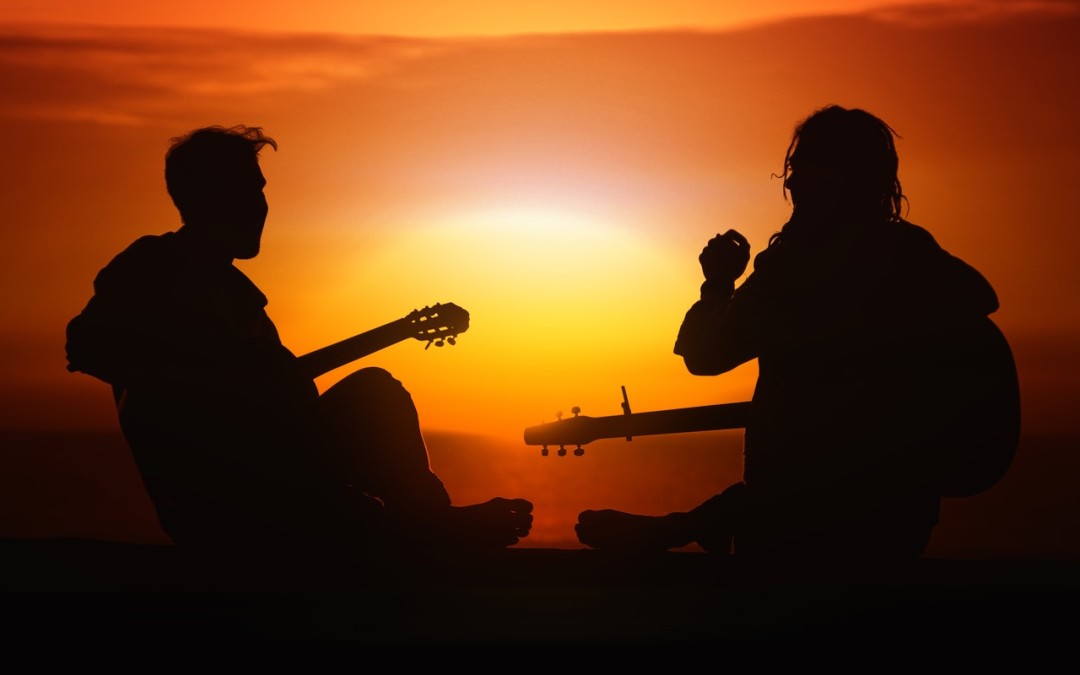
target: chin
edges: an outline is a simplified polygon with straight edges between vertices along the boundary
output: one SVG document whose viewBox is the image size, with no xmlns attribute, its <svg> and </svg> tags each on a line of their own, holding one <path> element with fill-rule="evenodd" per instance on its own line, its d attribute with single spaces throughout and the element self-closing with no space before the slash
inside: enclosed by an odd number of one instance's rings
<svg viewBox="0 0 1080 675">
<path fill-rule="evenodd" d="M 255 258 L 260 252 L 260 246 L 255 247 L 250 249 L 243 249 L 239 251 L 234 254 L 234 258 L 244 260 Z"/>
</svg>

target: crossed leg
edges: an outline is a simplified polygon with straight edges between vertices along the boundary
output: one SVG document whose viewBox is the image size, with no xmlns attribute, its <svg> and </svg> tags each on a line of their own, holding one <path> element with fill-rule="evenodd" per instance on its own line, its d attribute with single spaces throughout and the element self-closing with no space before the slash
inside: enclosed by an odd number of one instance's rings
<svg viewBox="0 0 1080 675">
<path fill-rule="evenodd" d="M 391 539 L 424 545 L 510 547 L 529 534 L 533 520 L 531 503 L 527 499 L 498 497 L 473 505 L 454 505 L 443 483 L 432 470 L 416 409 L 410 394 L 391 374 L 381 368 L 365 368 L 351 374 L 320 395 L 320 412 L 328 440 L 326 447 L 330 450 L 323 463 L 353 491 L 381 501 Z"/>
<path fill-rule="evenodd" d="M 582 511 L 574 528 L 580 542 L 594 549 L 633 551 L 657 551 L 677 548 L 688 545 L 695 540 L 689 513 L 673 513 L 662 516 L 639 515 L 610 509 Z"/>
<path fill-rule="evenodd" d="M 675 512 L 660 516 L 642 515 L 613 510 L 587 510 L 581 513 L 575 528 L 579 541 L 592 548 L 608 550 L 641 551 L 658 551 L 679 548 L 696 542 L 706 551 L 723 555 L 730 553 L 735 524 L 738 520 L 745 487 L 743 483 L 736 483 L 689 512 Z"/>
</svg>

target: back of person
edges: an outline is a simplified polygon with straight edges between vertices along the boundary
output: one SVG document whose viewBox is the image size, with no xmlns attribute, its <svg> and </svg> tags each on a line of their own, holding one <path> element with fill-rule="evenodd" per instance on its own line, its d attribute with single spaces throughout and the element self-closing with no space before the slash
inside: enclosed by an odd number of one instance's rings
<svg viewBox="0 0 1080 675">
<path fill-rule="evenodd" d="M 792 547 L 839 555 L 915 556 L 924 548 L 936 523 L 941 496 L 971 490 L 956 484 L 972 464 L 970 454 L 1011 458 L 1019 428 L 1017 384 L 1010 350 L 989 316 L 998 307 L 995 292 L 976 270 L 941 249 L 927 231 L 908 222 L 871 223 L 837 240 L 783 238 L 757 257 L 754 272 L 733 299 L 732 310 L 769 315 L 777 335 L 763 347 L 759 357 L 760 372 L 746 438 L 745 482 L 754 495 L 758 515 L 735 548 L 755 555 L 774 547 Z"/>
<path fill-rule="evenodd" d="M 941 498 L 972 494 L 991 486 L 1009 466 L 1019 438 L 1019 391 L 1011 349 L 990 317 L 999 307 L 992 285 L 974 268 L 943 249 L 928 231 L 904 219 L 894 129 L 871 113 L 834 105 L 819 109 L 796 126 L 784 158 L 783 187 L 793 206 L 790 218 L 755 258 L 752 273 L 736 288 L 750 261 L 750 242 L 734 228 L 713 237 L 697 257 L 705 279 L 679 330 L 674 350 L 693 375 L 716 376 L 756 359 L 758 376 L 745 433 L 743 480 L 688 511 L 653 517 L 611 511 L 583 511 L 576 530 L 582 543 L 600 547 L 630 546 L 637 542 L 668 548 L 695 541 L 708 551 L 754 560 L 907 560 L 922 553 L 938 521 Z"/>
<path fill-rule="evenodd" d="M 111 261 L 96 277 L 94 298 L 67 327 L 70 369 L 93 373 L 113 385 L 120 425 L 166 533 L 178 542 L 212 545 L 270 542 L 298 536 L 330 516 L 311 517 L 327 494 L 312 484 L 315 467 L 304 453 L 315 441 L 314 405 L 318 395 L 312 383 L 288 375 L 293 359 L 262 309 L 266 299 L 232 265 L 211 265 L 200 259 L 176 233 L 142 237 Z M 282 481 L 294 481 L 290 490 L 282 489 Z"/>
</svg>

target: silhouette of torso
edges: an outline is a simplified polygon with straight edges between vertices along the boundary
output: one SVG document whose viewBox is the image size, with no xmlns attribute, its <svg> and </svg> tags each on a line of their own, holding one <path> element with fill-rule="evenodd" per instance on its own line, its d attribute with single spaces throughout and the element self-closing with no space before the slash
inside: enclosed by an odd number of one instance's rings
<svg viewBox="0 0 1080 675">
<path fill-rule="evenodd" d="M 719 324 L 696 325 L 692 310 L 682 328 L 677 352 L 692 343 L 728 354 L 735 362 L 758 358 L 759 374 L 745 436 L 744 480 L 757 503 L 754 527 L 741 538 L 744 550 L 790 542 L 841 552 L 845 547 L 897 546 L 921 549 L 935 523 L 947 465 L 945 444 L 958 442 L 958 410 L 979 408 L 985 385 L 977 378 L 999 378 L 1000 372 L 983 373 L 989 352 L 999 348 L 996 329 L 986 316 L 997 309 L 996 293 L 976 270 L 942 250 L 926 230 L 902 221 L 845 226 L 824 235 L 787 228 L 778 241 L 755 257 L 753 272 L 735 293 Z M 1007 368 L 1012 365 L 1006 352 L 990 355 Z M 1006 416 L 1013 410 L 995 399 Z"/>
<path fill-rule="evenodd" d="M 121 425 L 165 529 L 176 541 L 185 541 L 197 532 L 203 538 L 235 539 L 239 523 L 246 523 L 247 537 L 267 537 L 260 524 L 274 521 L 270 514 L 243 511 L 280 503 L 285 523 L 326 505 L 312 492 L 315 465 L 305 453 L 316 433 L 315 408 L 318 393 L 313 382 L 297 373 L 294 355 L 282 345 L 276 329 L 265 310 L 266 298 L 244 274 L 228 262 L 211 260 L 175 233 L 140 238 L 103 268 L 94 281 L 95 295 L 68 327 L 69 370 L 85 372 L 114 385 Z M 261 494 L 271 487 L 282 495 Z"/>
</svg>

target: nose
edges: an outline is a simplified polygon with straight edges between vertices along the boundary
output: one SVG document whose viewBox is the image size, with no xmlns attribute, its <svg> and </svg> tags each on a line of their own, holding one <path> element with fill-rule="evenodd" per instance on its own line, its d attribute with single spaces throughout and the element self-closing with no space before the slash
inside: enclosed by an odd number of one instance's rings
<svg viewBox="0 0 1080 675">
<path fill-rule="evenodd" d="M 799 173 L 793 170 L 790 170 L 784 180 L 784 187 L 791 195 L 794 200 L 802 184 Z"/>
</svg>

